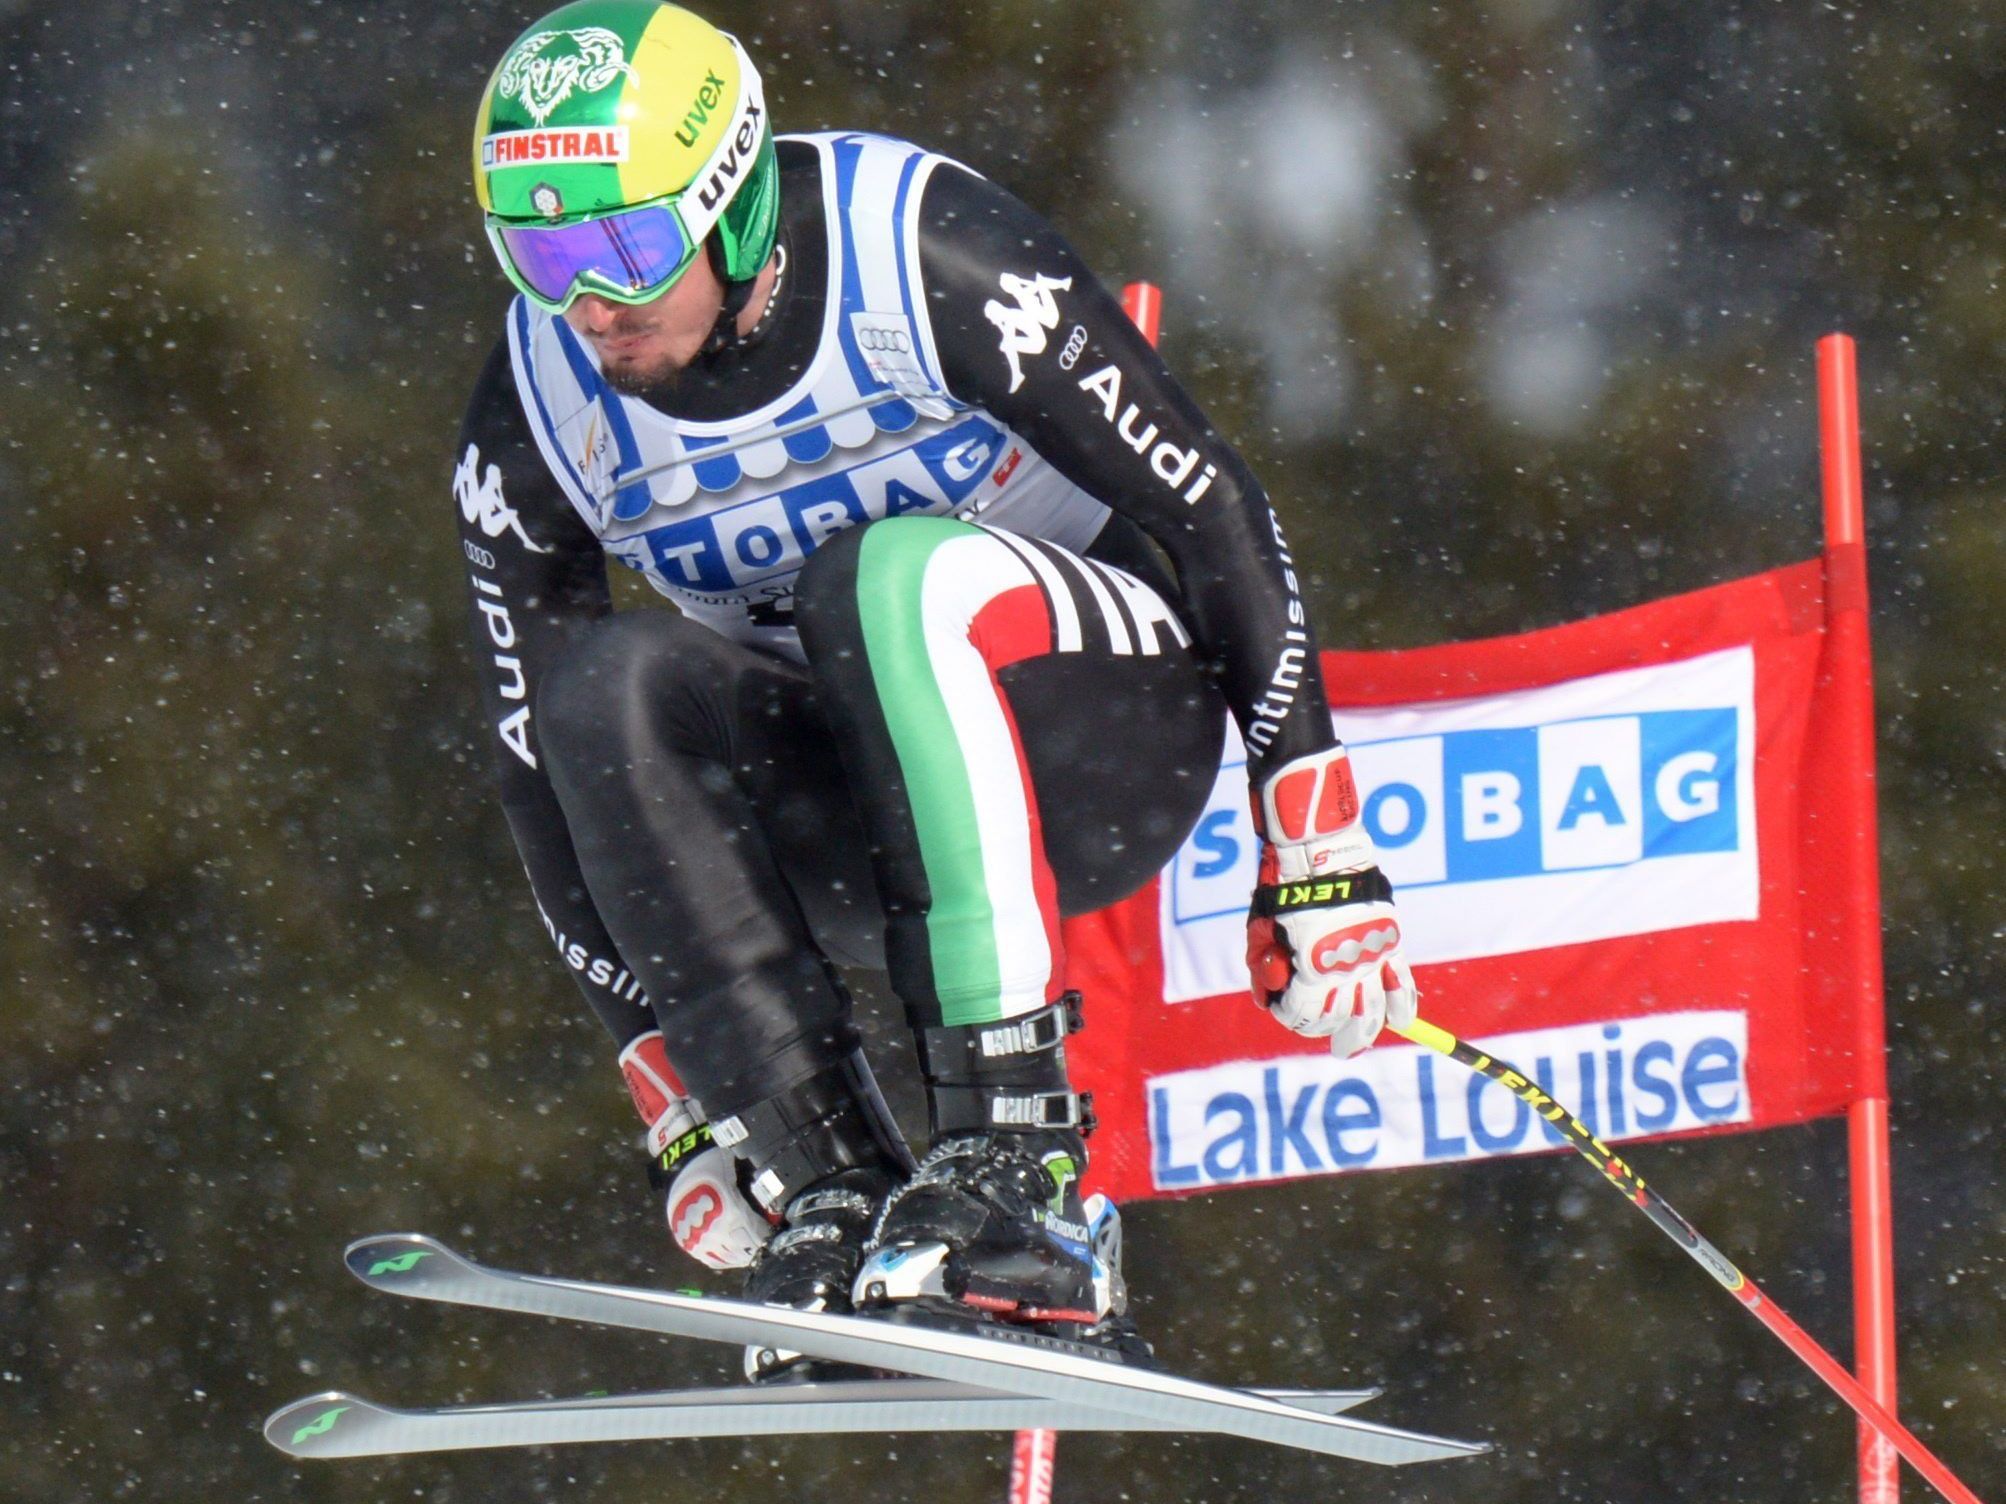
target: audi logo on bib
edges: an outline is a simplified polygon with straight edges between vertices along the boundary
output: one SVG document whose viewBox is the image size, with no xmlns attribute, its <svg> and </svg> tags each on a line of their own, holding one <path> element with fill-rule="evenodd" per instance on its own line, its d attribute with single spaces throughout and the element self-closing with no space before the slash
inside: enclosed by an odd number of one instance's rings
<svg viewBox="0 0 2006 1504">
<path fill-rule="evenodd" d="M 866 352 L 907 354 L 911 353 L 911 340 L 904 331 L 880 327 L 861 326 L 857 334 L 859 347 Z"/>
</svg>

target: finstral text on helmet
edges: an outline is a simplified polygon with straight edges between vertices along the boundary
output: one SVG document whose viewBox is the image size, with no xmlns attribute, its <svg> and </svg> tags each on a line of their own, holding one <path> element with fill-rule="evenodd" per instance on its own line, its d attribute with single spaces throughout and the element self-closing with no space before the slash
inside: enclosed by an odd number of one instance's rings
<svg viewBox="0 0 2006 1504">
<path fill-rule="evenodd" d="M 576 91 L 593 94 L 614 84 L 622 76 L 638 84 L 638 75 L 625 59 L 623 42 L 618 34 L 604 27 L 585 27 L 574 30 L 539 32 L 523 40 L 504 62 L 496 80 L 497 97 L 519 99 L 539 126 Z"/>
<path fill-rule="evenodd" d="M 628 128 L 623 126 L 583 128 L 545 128 L 499 132 L 484 137 L 481 148 L 483 168 L 490 171 L 504 167 L 544 163 L 618 164 L 629 160 Z"/>
</svg>

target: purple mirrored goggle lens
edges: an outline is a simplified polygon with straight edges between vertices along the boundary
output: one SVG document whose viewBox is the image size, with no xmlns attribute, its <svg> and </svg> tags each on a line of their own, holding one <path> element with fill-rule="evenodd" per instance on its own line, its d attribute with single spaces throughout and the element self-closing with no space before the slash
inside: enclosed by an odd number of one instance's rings
<svg viewBox="0 0 2006 1504">
<path fill-rule="evenodd" d="M 563 303 L 580 277 L 590 277 L 586 289 L 639 294 L 664 287 L 689 260 L 693 249 L 679 217 L 667 206 L 657 204 L 573 225 L 556 227 L 497 226 L 496 235 L 518 275 L 527 287 L 552 304 Z"/>
</svg>

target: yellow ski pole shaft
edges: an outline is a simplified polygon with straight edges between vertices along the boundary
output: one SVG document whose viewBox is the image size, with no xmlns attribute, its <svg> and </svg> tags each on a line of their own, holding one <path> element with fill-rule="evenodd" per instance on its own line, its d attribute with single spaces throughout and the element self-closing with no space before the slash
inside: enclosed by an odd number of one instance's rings
<svg viewBox="0 0 2006 1504">
<path fill-rule="evenodd" d="M 1837 1361 L 1760 1290 L 1573 1113 L 1519 1069 L 1477 1049 L 1430 1022 L 1420 1019 L 1395 1033 L 1451 1059 L 1506 1088 L 1564 1134 L 1567 1143 L 1753 1314 L 1857 1413 L 1892 1445 L 1952 1504 L 1981 1504 L 1976 1495 L 1895 1418 Z"/>
</svg>

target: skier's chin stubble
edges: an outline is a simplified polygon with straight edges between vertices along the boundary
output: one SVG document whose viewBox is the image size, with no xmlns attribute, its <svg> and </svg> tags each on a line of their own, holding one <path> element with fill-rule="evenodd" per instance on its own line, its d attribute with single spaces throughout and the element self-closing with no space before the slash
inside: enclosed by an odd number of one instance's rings
<svg viewBox="0 0 2006 1504">
<path fill-rule="evenodd" d="M 640 398 L 671 393 L 679 387 L 690 364 L 698 358 L 722 307 L 722 289 L 695 284 L 686 290 L 679 285 L 657 303 L 612 311 L 604 302 L 574 304 L 564 317 L 573 330 L 595 349 L 603 380 L 619 394 Z"/>
<path fill-rule="evenodd" d="M 638 398 L 672 395 L 679 387 L 687 367 L 687 363 L 677 363 L 672 356 L 663 355 L 650 362 L 623 362 L 615 364 L 602 364 L 602 376 L 608 386 L 621 395 Z"/>
</svg>

